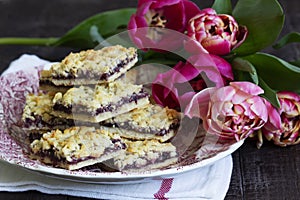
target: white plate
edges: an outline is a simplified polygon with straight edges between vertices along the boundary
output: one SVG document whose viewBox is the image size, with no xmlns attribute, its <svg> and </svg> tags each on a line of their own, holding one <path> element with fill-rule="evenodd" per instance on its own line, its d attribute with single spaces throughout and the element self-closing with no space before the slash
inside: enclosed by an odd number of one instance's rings
<svg viewBox="0 0 300 200">
<path fill-rule="evenodd" d="M 0 132 L 0 159 L 5 162 L 19 166 L 25 168 L 34 172 L 37 172 L 54 177 L 66 179 L 76 181 L 94 183 L 103 184 L 101 183 L 110 184 L 121 184 L 130 183 L 145 182 L 154 179 L 158 179 L 177 176 L 176 175 L 191 171 L 192 170 L 196 170 L 202 167 L 212 164 L 217 161 L 229 155 L 236 150 L 243 144 L 243 140 L 228 146 L 226 145 L 217 145 L 217 147 L 212 147 L 216 145 L 211 145 L 207 144 L 206 147 L 200 148 L 200 151 L 205 153 L 209 158 L 205 158 L 199 161 L 189 164 L 181 166 L 175 166 L 171 168 L 167 169 L 150 171 L 135 173 L 107 172 L 78 171 L 71 171 L 52 167 L 41 164 L 40 162 L 29 159 L 23 152 L 21 147 L 7 134 Z"/>
<path fill-rule="evenodd" d="M 149 181 L 150 180 L 171 177 L 194 170 L 200 169 L 200 168 L 211 164 L 229 155 L 240 147 L 243 143 L 243 141 L 236 142 L 231 144 L 227 143 L 221 144 L 216 142 L 217 138 L 203 134 L 203 130 L 198 129 L 198 137 L 190 137 L 185 135 L 184 138 L 176 140 L 180 143 L 187 138 L 190 138 L 190 149 L 184 153 L 184 158 L 180 163 L 166 169 L 150 171 L 142 171 L 138 173 L 105 172 L 85 171 L 72 171 L 51 167 L 30 159 L 24 154 L 22 149 L 8 133 L 6 129 L 5 123 L 12 124 L 20 119 L 24 104 L 26 93 L 35 92 L 37 91 L 38 79 L 37 68 L 32 67 L 26 72 L 19 71 L 12 74 L 7 74 L 0 79 L 0 90 L 1 94 L 0 99 L 0 160 L 15 165 L 25 168 L 34 172 L 41 173 L 45 175 L 76 181 L 95 183 L 116 184 L 133 183 Z M 13 138 L 19 138 L 18 141 L 23 141 L 22 134 L 18 134 L 18 130 L 14 131 L 10 128 L 10 133 L 16 133 Z"/>
</svg>

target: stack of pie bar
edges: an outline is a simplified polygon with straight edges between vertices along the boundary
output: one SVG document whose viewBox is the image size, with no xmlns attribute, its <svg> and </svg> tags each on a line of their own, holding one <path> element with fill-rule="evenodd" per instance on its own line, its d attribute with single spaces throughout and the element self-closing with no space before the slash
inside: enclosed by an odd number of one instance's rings
<svg viewBox="0 0 300 200">
<path fill-rule="evenodd" d="M 88 50 L 70 54 L 59 63 L 53 64 L 50 69 L 41 71 L 40 76 L 40 94 L 28 94 L 22 118 L 24 129 L 28 136 L 28 143 L 30 147 L 30 157 L 53 166 L 73 170 L 101 163 L 106 164 L 115 170 L 124 171 L 148 170 L 166 167 L 177 162 L 178 156 L 176 148 L 170 141 L 176 134 L 180 121 L 180 113 L 174 110 L 151 104 L 149 100 L 150 95 L 144 91 L 143 86 L 125 81 L 121 77 L 137 63 L 137 50 L 117 45 L 103 48 L 99 50 Z"/>
</svg>

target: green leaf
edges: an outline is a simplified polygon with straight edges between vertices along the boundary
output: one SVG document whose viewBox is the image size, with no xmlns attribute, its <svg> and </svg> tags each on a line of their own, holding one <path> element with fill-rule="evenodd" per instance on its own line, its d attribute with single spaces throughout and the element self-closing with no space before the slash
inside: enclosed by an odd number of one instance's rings
<svg viewBox="0 0 300 200">
<path fill-rule="evenodd" d="M 238 57 L 231 62 L 235 74 L 236 74 L 240 77 L 235 77 L 235 80 L 242 81 L 250 81 L 258 85 L 264 90 L 264 94 L 262 96 L 265 98 L 276 107 L 280 106 L 276 91 L 269 87 L 261 77 L 259 77 L 254 66 L 253 67 L 252 63 L 242 58 Z"/>
<path fill-rule="evenodd" d="M 248 35 L 246 39 L 242 45 L 238 48 L 233 51 L 239 55 L 248 55 L 254 53 L 263 49 L 271 45 L 275 42 L 279 35 L 282 29 L 284 21 L 284 14 L 282 9 L 280 5 L 277 0 L 239 0 L 236 5 L 233 11 L 233 15 L 239 24 L 247 27 L 248 31 Z"/>
<path fill-rule="evenodd" d="M 232 61 L 232 66 L 235 73 L 238 77 L 235 77 L 240 81 L 250 81 L 255 83 L 256 84 L 260 83 L 259 82 L 256 70 L 254 66 L 248 61 L 238 57 Z"/>
<path fill-rule="evenodd" d="M 289 62 L 291 64 L 300 68 L 300 60 L 297 60 Z"/>
<path fill-rule="evenodd" d="M 127 9 L 122 9 L 104 12 L 93 16 L 83 21 L 75 27 L 73 28 L 58 40 L 49 45 L 52 46 L 61 46 L 76 47 L 84 49 L 89 48 L 93 48 L 104 39 L 123 30 L 122 28 L 126 28 L 129 21 L 131 15 L 135 13 L 136 9 L 132 8 L 125 8 Z"/>
<path fill-rule="evenodd" d="M 219 14 L 231 14 L 232 12 L 232 7 L 231 0 L 215 0 L 213 5 L 212 6 L 213 9 Z"/>
<path fill-rule="evenodd" d="M 300 68 L 289 63 L 275 56 L 264 53 L 257 53 L 249 56 L 243 57 L 243 59 L 247 60 L 252 63 L 252 64 L 256 69 L 258 76 L 262 78 L 272 89 L 280 91 L 299 91 L 300 79 Z"/>
<path fill-rule="evenodd" d="M 272 46 L 276 49 L 277 49 L 281 48 L 287 44 L 295 42 L 300 42 L 300 33 L 296 32 L 291 32 L 293 33 L 290 33 L 281 38 L 275 45 Z"/>
<path fill-rule="evenodd" d="M 260 82 L 259 86 L 264 90 L 264 94 L 262 96 L 268 100 L 272 105 L 278 108 L 280 107 L 280 104 L 276 91 L 275 91 L 268 86 L 262 78 L 259 78 L 259 84 Z"/>
</svg>

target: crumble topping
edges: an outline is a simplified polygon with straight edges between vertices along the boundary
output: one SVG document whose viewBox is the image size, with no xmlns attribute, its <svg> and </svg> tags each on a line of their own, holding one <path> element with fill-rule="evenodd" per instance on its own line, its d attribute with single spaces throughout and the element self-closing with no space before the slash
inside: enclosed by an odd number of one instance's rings
<svg viewBox="0 0 300 200">
<path fill-rule="evenodd" d="M 127 146 L 127 149 L 125 155 L 115 157 L 114 160 L 115 165 L 121 170 L 125 169 L 134 168 L 139 168 L 150 164 L 154 164 L 159 162 L 162 163 L 172 158 L 177 158 L 177 156 L 176 147 L 174 146 L 170 143 L 161 143 L 156 140 L 133 141 L 132 141 L 125 139 L 124 140 Z M 171 164 L 173 163 L 166 163 L 166 166 Z"/>
<path fill-rule="evenodd" d="M 113 141 L 122 141 L 118 134 L 104 130 L 96 129 L 93 127 L 72 127 L 64 130 L 63 132 L 59 130 L 54 130 L 50 132 L 43 134 L 42 138 L 38 140 L 33 141 L 30 146 L 33 153 L 36 154 L 47 151 L 54 151 L 54 156 L 60 160 L 65 160 L 69 162 L 74 162 L 74 161 L 86 158 L 97 158 L 104 154 L 107 148 L 116 149 L 121 149 L 124 147 L 122 145 L 118 146 L 119 144 Z"/>
<path fill-rule="evenodd" d="M 35 95 L 31 94 L 27 96 L 26 103 L 22 117 L 23 122 L 31 127 L 25 130 L 36 131 L 30 135 L 30 157 L 39 160 L 44 163 L 71 170 L 77 169 L 105 161 L 113 162 L 119 170 L 136 169 L 144 170 L 169 166 L 178 160 L 178 155 L 175 147 L 168 141 L 175 134 L 181 118 L 180 113 L 172 109 L 149 104 L 149 95 L 143 90 L 143 86 L 132 84 L 118 78 L 133 66 L 137 61 L 137 50 L 116 45 L 98 50 L 88 50 L 77 53 L 71 53 L 60 62 L 52 65 L 50 70 L 41 70 L 40 87 L 48 91 L 51 86 L 54 92 L 42 93 Z M 109 124 L 113 124 L 113 127 L 105 127 L 98 123 L 104 120 Z M 123 127 L 127 133 L 123 135 L 119 132 Z M 135 82 L 136 76 L 128 78 L 131 82 Z M 120 129 L 115 128 L 120 124 Z M 54 126 L 58 124 L 66 126 Z"/>
<path fill-rule="evenodd" d="M 107 120 L 103 122 L 105 123 L 112 124 L 117 126 L 127 128 L 131 128 L 136 130 L 140 129 L 146 133 L 159 132 L 163 130 L 167 132 L 171 127 L 179 124 L 180 118 L 180 114 L 175 110 L 167 108 L 168 107 L 164 108 L 158 105 L 149 104 L 141 108 L 137 108 L 127 113 L 122 114 Z"/>
<path fill-rule="evenodd" d="M 29 136 L 34 133 L 54 129 L 64 129 L 66 128 L 74 125 L 74 121 L 70 119 L 62 118 L 53 115 L 52 108 L 52 100 L 55 94 L 55 93 L 50 92 L 48 93 L 40 93 L 36 95 L 34 94 L 28 94 L 26 97 L 26 103 L 24 109 L 23 108 L 22 121 L 24 130 L 28 130 L 32 134 L 29 134 Z"/>
<path fill-rule="evenodd" d="M 39 95 L 32 94 L 28 94 L 26 97 L 26 103 L 24 108 L 22 117 L 22 121 L 26 121 L 28 119 L 32 121 L 35 121 L 35 116 L 41 116 L 44 122 L 45 121 L 50 121 L 50 119 L 54 116 L 51 114 L 52 106 L 52 100 L 55 94 L 56 93 L 47 93 L 45 94 L 41 93 L 37 94 Z"/>
<path fill-rule="evenodd" d="M 131 47 L 129 48 L 122 47 L 120 44 L 115 46 L 105 47 L 99 50 L 95 50 L 91 49 L 90 50 L 82 51 L 78 53 L 71 53 L 66 57 L 61 61 L 63 62 L 53 64 L 48 72 L 44 72 L 44 75 L 47 76 L 51 75 L 53 77 L 58 77 L 75 78 L 82 75 L 92 74 L 99 75 L 109 73 L 115 69 L 119 65 L 123 63 L 121 62 L 128 61 L 126 62 L 133 61 L 135 64 L 137 61 L 137 53 L 136 49 Z"/>
<path fill-rule="evenodd" d="M 143 140 L 137 141 L 125 140 L 125 142 L 128 146 L 127 151 L 129 154 L 135 154 L 140 156 L 144 156 L 150 152 L 173 152 L 173 154 L 171 155 L 175 156 L 177 155 L 176 151 L 176 147 L 174 146 L 170 143 L 162 143 L 156 140 Z M 153 158 L 155 158 L 156 157 L 152 157 Z M 151 158 L 151 156 L 149 157 L 150 158 Z"/>
<path fill-rule="evenodd" d="M 73 105 L 77 105 L 84 106 L 88 112 L 93 112 L 102 106 L 110 104 L 117 103 L 124 97 L 129 97 L 142 91 L 142 85 L 134 85 L 129 83 L 125 83 L 118 81 L 107 83 L 108 84 L 95 85 L 95 87 L 81 86 L 77 88 L 72 88 L 68 90 L 65 94 L 57 93 L 53 99 L 53 104 L 60 104 L 66 107 L 72 107 Z"/>
</svg>

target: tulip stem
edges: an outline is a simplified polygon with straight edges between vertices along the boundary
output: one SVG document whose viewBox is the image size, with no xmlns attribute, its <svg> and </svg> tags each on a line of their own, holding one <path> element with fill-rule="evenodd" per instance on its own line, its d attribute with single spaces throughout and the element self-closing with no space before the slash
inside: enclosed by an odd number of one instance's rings
<svg viewBox="0 0 300 200">
<path fill-rule="evenodd" d="M 44 46 L 51 46 L 59 39 L 57 38 L 52 37 L 48 38 L 34 38 L 16 37 L 3 37 L 5 38 L 0 38 L 0 45 L 27 45 Z"/>
<path fill-rule="evenodd" d="M 258 140 L 256 145 L 259 150 L 263 144 L 263 138 L 261 129 L 260 128 L 257 132 L 257 134 Z"/>
</svg>

